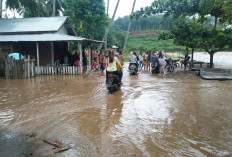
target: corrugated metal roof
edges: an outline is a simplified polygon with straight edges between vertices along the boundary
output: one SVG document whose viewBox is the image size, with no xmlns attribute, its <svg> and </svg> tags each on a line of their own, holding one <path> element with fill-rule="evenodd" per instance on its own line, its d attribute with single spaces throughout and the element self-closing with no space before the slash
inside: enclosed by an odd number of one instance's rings
<svg viewBox="0 0 232 157">
<path fill-rule="evenodd" d="M 65 35 L 61 34 L 57 34 L 53 33 L 55 34 L 33 34 L 27 35 L 29 34 L 25 35 L 0 35 L 0 42 L 11 42 L 28 41 L 34 41 L 32 42 L 39 41 L 84 41 L 85 39 L 85 38 L 73 36 Z"/>
<path fill-rule="evenodd" d="M 43 41 L 81 41 L 93 43 L 100 43 L 104 41 L 100 41 L 88 39 L 80 37 L 72 36 L 62 34 L 58 34 L 54 33 L 52 34 L 33 34 L 15 35 L 0 35 L 0 42 L 17 42 L 28 41 L 32 42 Z"/>
<path fill-rule="evenodd" d="M 60 27 L 64 24 L 67 18 L 67 16 L 62 16 L 64 17 L 44 17 L 26 18 L 7 19 L 0 19 L 0 33 L 10 33 L 35 32 L 54 32 L 58 31 Z"/>
</svg>

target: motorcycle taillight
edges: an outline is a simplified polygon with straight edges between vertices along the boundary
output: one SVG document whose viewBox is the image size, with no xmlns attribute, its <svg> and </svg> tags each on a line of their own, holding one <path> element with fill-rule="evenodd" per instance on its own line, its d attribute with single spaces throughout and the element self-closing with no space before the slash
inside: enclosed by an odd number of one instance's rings
<svg viewBox="0 0 232 157">
<path fill-rule="evenodd" d="M 109 78 L 113 78 L 113 75 L 111 74 L 109 74 Z"/>
</svg>

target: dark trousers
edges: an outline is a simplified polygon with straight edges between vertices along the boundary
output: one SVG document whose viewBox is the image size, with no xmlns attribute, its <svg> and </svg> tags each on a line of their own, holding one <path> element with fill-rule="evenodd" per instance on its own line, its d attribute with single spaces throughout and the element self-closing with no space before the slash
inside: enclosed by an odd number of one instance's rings
<svg viewBox="0 0 232 157">
<path fill-rule="evenodd" d="M 120 76 L 119 77 L 119 83 L 121 83 L 122 75 L 123 75 L 122 71 L 118 71 L 108 72 L 106 69 L 106 81 L 107 83 L 108 76 L 110 73 L 114 75 Z"/>
</svg>

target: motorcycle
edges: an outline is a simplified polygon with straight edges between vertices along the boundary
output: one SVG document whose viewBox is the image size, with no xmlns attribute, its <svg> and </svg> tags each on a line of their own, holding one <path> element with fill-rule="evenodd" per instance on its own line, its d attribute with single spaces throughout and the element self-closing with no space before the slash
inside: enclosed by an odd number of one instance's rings
<svg viewBox="0 0 232 157">
<path fill-rule="evenodd" d="M 129 71 L 130 75 L 136 75 L 138 70 L 138 64 L 136 63 L 130 63 L 129 66 Z"/>
<path fill-rule="evenodd" d="M 113 91 L 115 91 L 119 90 L 121 85 L 119 83 L 119 76 L 118 75 L 114 75 L 114 74 L 109 72 L 108 76 L 107 77 L 107 83 L 106 81 L 108 91 L 109 91 L 112 95 Z"/>
<path fill-rule="evenodd" d="M 166 67 L 168 72 L 172 72 L 173 74 L 174 70 L 174 64 L 171 62 L 170 61 L 167 65 L 167 67 Z"/>
</svg>

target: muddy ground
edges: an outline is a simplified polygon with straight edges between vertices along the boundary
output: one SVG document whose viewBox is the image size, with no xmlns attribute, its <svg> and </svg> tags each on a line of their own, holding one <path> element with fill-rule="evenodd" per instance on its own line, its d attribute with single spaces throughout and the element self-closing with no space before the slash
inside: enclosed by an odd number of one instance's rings
<svg viewBox="0 0 232 157">
<path fill-rule="evenodd" d="M 166 74 L 163 76 L 150 74 L 148 71 L 141 71 L 137 76 L 129 76 L 126 63 L 124 67 L 123 85 L 121 90 L 114 93 L 112 95 L 107 92 L 105 85 L 105 75 L 98 72 L 89 72 L 83 75 L 76 75 L 38 76 L 30 79 L 10 80 L 0 79 L 0 157 L 31 156 L 88 156 L 92 157 L 101 156 L 105 157 L 114 156 L 198 156 L 230 156 L 232 152 L 232 85 L 232 81 L 211 81 L 203 80 L 192 72 L 179 69 L 173 74 Z M 54 154 L 53 146 L 43 142 L 43 140 L 56 141 L 71 145 L 71 149 L 63 152 Z"/>
</svg>

